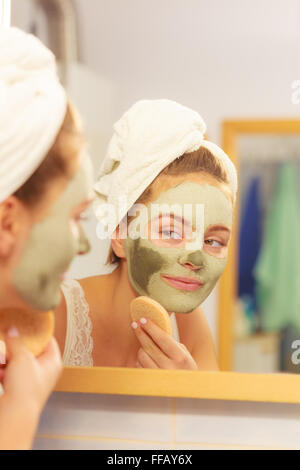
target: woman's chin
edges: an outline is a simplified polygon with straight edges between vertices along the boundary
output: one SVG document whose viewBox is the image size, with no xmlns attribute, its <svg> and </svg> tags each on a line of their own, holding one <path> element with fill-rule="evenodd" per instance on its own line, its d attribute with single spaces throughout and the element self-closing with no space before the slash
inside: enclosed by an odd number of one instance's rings
<svg viewBox="0 0 300 470">
<path fill-rule="evenodd" d="M 56 286 L 52 286 L 40 293 L 35 296 L 31 296 L 31 297 L 26 299 L 27 301 L 27 308 L 34 309 L 34 310 L 43 311 L 48 312 L 46 311 L 52 310 L 58 307 L 61 302 L 62 295 L 60 288 L 61 281 Z"/>
</svg>

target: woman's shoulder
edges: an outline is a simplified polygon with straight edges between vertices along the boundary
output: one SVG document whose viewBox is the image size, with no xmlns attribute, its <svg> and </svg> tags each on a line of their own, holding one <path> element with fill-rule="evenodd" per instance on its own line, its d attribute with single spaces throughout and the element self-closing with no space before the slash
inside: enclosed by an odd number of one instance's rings
<svg viewBox="0 0 300 470">
<path fill-rule="evenodd" d="M 88 297 L 93 297 L 91 298 L 98 297 L 100 291 L 103 295 L 104 290 L 109 287 L 109 286 L 111 282 L 112 273 L 108 273 L 106 274 L 102 274 L 84 278 L 77 280 L 84 292 L 87 298 Z"/>
<path fill-rule="evenodd" d="M 106 273 L 104 274 L 98 275 L 80 279 L 77 281 L 80 285 L 84 293 L 86 300 L 90 307 L 91 312 L 99 314 L 104 309 L 106 309 L 111 299 L 113 288 L 113 273 Z"/>
<path fill-rule="evenodd" d="M 88 293 L 91 291 L 99 289 L 99 287 L 104 286 L 108 281 L 110 275 L 111 277 L 111 274 L 99 274 L 101 275 L 97 275 L 79 279 L 77 281 L 81 286 L 84 291 Z"/>
</svg>

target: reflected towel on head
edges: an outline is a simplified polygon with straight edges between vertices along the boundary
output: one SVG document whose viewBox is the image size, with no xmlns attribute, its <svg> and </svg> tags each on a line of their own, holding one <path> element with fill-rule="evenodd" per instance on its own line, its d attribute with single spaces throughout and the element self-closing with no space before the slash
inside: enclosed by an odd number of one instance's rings
<svg viewBox="0 0 300 470">
<path fill-rule="evenodd" d="M 207 148 L 222 162 L 227 174 L 234 199 L 237 188 L 237 176 L 235 168 L 228 156 L 216 145 L 211 142 L 204 140 L 206 125 L 198 113 L 173 101 L 165 99 L 158 100 L 143 100 L 136 103 L 128 110 L 114 126 L 114 133 L 109 145 L 107 153 L 101 166 L 99 176 L 94 188 L 97 195 L 95 206 L 96 217 L 111 235 L 131 207 L 162 170 L 173 161 L 184 154 L 193 152 L 202 146 Z M 114 208 L 117 216 L 115 220 L 108 220 L 106 208 L 109 205 Z"/>
<path fill-rule="evenodd" d="M 54 141 L 65 116 L 67 101 L 64 90 L 60 83 L 57 75 L 54 55 L 35 37 L 16 28 L 0 28 L 0 202 L 12 194 L 26 182 L 43 160 Z"/>
<path fill-rule="evenodd" d="M 295 168 L 289 163 L 280 167 L 277 186 L 275 190 L 272 203 L 267 214 L 264 238 L 258 261 L 255 268 L 255 276 L 257 283 L 257 301 L 261 316 L 261 323 L 264 330 L 271 331 L 277 331 L 289 325 L 293 325 L 300 330 L 300 215 L 299 198 L 297 190 L 298 182 Z"/>
</svg>

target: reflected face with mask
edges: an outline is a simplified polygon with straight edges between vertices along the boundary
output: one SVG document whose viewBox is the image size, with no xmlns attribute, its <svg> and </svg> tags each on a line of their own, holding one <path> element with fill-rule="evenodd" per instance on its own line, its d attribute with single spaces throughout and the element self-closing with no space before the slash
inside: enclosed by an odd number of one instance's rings
<svg viewBox="0 0 300 470">
<path fill-rule="evenodd" d="M 165 186 L 147 206 L 139 220 L 142 236 L 138 237 L 133 235 L 132 227 L 136 228 L 136 224 L 129 228 L 129 235 L 125 242 L 126 257 L 128 264 L 128 273 L 131 284 L 136 292 L 140 295 L 146 295 L 161 303 L 169 312 L 188 313 L 196 309 L 209 295 L 225 268 L 227 260 L 228 248 L 231 233 L 233 209 L 232 199 L 228 185 L 220 182 L 212 176 L 202 173 L 177 177 L 172 177 Z"/>
<path fill-rule="evenodd" d="M 93 179 L 92 165 L 88 155 L 84 154 L 74 174 L 43 216 L 33 223 L 29 231 L 22 254 L 13 272 L 12 284 L 22 299 L 36 309 L 47 310 L 56 307 L 60 301 L 60 286 L 64 274 L 68 269 L 74 257 L 78 254 L 86 254 L 89 250 L 89 243 L 80 224 L 81 214 L 89 205 L 93 197 L 92 183 Z"/>
</svg>

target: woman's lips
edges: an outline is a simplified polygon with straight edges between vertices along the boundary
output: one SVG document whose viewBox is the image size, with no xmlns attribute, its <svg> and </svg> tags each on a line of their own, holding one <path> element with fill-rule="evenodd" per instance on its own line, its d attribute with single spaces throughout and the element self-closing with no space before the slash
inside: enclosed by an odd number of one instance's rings
<svg viewBox="0 0 300 470">
<path fill-rule="evenodd" d="M 162 277 L 165 281 L 167 283 L 173 287 L 175 287 L 179 289 L 189 291 L 193 291 L 197 290 L 203 286 L 203 282 L 187 277 L 173 277 L 165 275 L 162 275 Z"/>
</svg>

